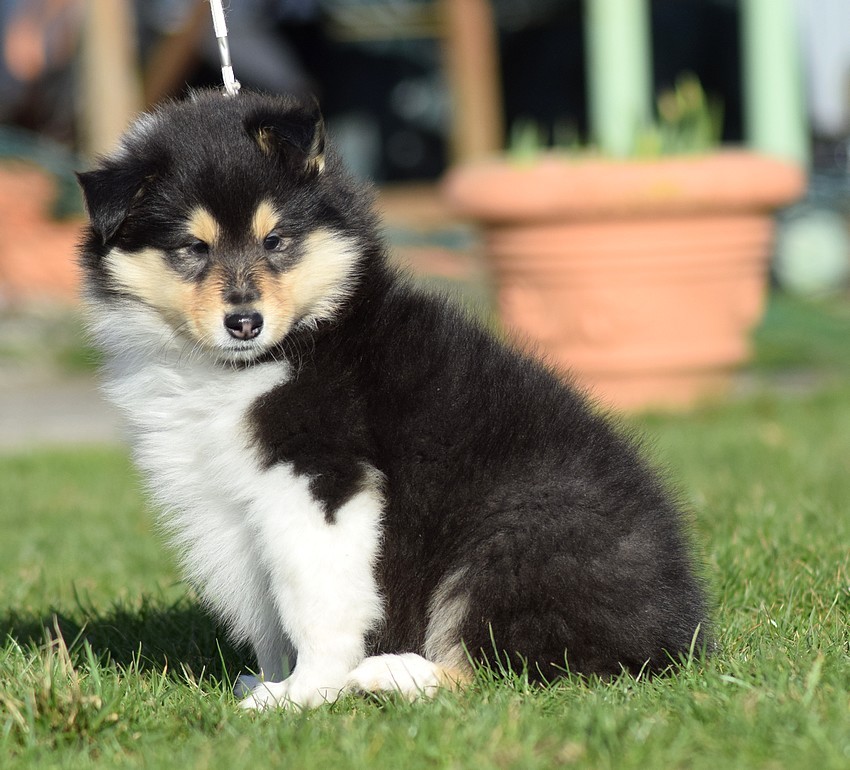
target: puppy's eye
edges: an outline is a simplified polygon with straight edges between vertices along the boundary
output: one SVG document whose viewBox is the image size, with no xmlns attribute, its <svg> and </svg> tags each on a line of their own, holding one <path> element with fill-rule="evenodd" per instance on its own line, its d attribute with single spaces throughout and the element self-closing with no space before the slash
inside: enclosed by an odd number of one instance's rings
<svg viewBox="0 0 850 770">
<path fill-rule="evenodd" d="M 188 252 L 194 256 L 207 256 L 209 253 L 209 246 L 206 242 L 199 240 L 194 240 L 187 247 Z"/>
<path fill-rule="evenodd" d="M 263 246 L 266 251 L 274 251 L 278 249 L 283 244 L 283 240 L 280 236 L 275 233 L 271 233 L 265 238 L 263 242 Z"/>
</svg>

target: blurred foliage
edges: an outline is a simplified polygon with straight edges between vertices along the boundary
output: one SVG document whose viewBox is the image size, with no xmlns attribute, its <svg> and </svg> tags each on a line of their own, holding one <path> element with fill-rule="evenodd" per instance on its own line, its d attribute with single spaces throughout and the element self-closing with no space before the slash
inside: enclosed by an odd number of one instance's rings
<svg viewBox="0 0 850 770">
<path fill-rule="evenodd" d="M 638 157 L 656 157 L 664 155 L 704 153 L 719 145 L 722 133 L 723 110 L 720 102 L 707 96 L 698 78 L 691 73 L 684 73 L 677 80 L 675 87 L 660 93 L 656 103 L 656 120 L 644 129 L 637 132 L 634 147 L 634 155 Z"/>
<path fill-rule="evenodd" d="M 84 210 L 81 193 L 74 173 L 84 165 L 80 159 L 61 145 L 35 133 L 8 126 L 0 126 L 0 159 L 9 159 L 29 161 L 53 176 L 56 182 L 56 196 L 53 200 L 51 214 L 55 219 L 62 219 L 82 214 Z"/>
<path fill-rule="evenodd" d="M 721 143 L 723 116 L 722 103 L 706 94 L 698 78 L 691 73 L 683 73 L 677 80 L 675 86 L 661 93 L 656 102 L 656 115 L 652 122 L 635 130 L 632 156 L 638 158 L 654 158 L 663 156 L 706 153 Z M 559 153 L 576 154 L 594 154 L 594 148 L 582 145 L 576 128 L 568 124 L 556 124 L 550 132 L 532 118 L 525 117 L 515 121 L 511 126 L 508 143 L 508 154 L 514 161 L 531 162 L 541 153 L 551 149 Z"/>
</svg>

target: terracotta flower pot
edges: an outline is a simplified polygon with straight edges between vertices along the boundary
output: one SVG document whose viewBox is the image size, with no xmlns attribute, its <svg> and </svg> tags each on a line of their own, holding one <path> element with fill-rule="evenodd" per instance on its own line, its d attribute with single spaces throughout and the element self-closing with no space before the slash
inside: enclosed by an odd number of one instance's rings
<svg viewBox="0 0 850 770">
<path fill-rule="evenodd" d="M 685 406 L 728 387 L 733 369 L 749 357 L 749 333 L 761 317 L 766 290 L 767 265 L 773 231 L 772 211 L 795 200 L 805 189 L 804 173 L 794 165 L 742 151 L 723 151 L 712 155 L 628 161 L 547 156 L 531 166 L 492 161 L 453 169 L 445 181 L 445 194 L 458 213 L 481 223 L 496 282 L 502 318 L 508 326 L 538 342 L 546 355 L 609 405 L 624 408 Z"/>
<path fill-rule="evenodd" d="M 70 303 L 76 302 L 79 280 L 76 258 L 76 246 L 82 227 L 82 220 L 56 221 L 50 217 L 50 205 L 56 193 L 54 181 L 47 173 L 34 166 L 22 163 L 6 162 L 0 167 L 0 304 L 7 305 L 33 302 Z"/>
</svg>

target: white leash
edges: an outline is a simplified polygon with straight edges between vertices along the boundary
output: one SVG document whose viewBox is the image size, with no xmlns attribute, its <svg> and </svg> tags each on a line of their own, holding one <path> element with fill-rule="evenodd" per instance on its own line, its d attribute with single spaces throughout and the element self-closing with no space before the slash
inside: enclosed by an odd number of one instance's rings
<svg viewBox="0 0 850 770">
<path fill-rule="evenodd" d="M 221 0 L 210 0 L 211 9 L 215 34 L 218 43 L 225 94 L 229 96 L 234 96 L 238 94 L 240 89 L 240 84 L 235 78 L 231 62 L 224 11 Z"/>
</svg>

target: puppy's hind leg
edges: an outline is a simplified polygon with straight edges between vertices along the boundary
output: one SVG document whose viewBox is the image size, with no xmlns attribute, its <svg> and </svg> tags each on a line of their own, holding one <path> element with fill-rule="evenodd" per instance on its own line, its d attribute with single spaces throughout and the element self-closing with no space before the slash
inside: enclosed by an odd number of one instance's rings
<svg viewBox="0 0 850 770">
<path fill-rule="evenodd" d="M 350 673 L 344 689 L 345 692 L 365 693 L 395 693 L 400 694 L 410 700 L 433 697 L 442 689 L 456 690 L 471 679 L 471 667 L 454 668 L 435 663 L 416 653 L 388 654 L 368 657 Z"/>
<path fill-rule="evenodd" d="M 464 589 L 465 568 L 450 574 L 440 582 L 429 604 L 429 618 L 423 650 L 424 656 L 413 653 L 374 656 L 366 659 L 351 673 L 346 684 L 346 691 L 376 693 L 380 692 L 399 693 L 412 700 L 422 697 L 432 697 L 441 689 L 455 690 L 472 679 L 473 670 L 460 636 L 460 629 L 468 613 L 468 596 Z"/>
</svg>

